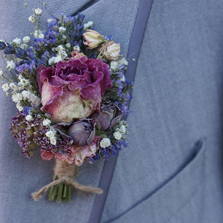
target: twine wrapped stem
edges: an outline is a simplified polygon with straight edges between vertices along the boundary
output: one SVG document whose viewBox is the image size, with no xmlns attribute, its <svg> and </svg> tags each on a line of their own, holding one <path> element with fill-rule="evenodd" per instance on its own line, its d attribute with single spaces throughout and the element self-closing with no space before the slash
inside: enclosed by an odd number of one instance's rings
<svg viewBox="0 0 223 223">
<path fill-rule="evenodd" d="M 68 164 L 67 162 L 57 159 L 56 158 L 56 163 L 54 169 L 55 176 L 53 181 L 47 185 L 41 188 L 38 192 L 32 193 L 32 196 L 35 201 L 39 200 L 41 197 L 46 191 L 50 189 L 50 192 L 48 196 L 50 201 L 51 200 L 55 200 L 56 196 L 58 202 L 61 202 L 62 200 L 69 201 L 71 200 L 71 191 L 72 187 L 83 192 L 91 193 L 96 194 L 101 194 L 103 193 L 102 189 L 93 187 L 91 186 L 85 186 L 80 184 L 74 180 L 78 172 L 78 167 L 74 164 Z"/>
</svg>

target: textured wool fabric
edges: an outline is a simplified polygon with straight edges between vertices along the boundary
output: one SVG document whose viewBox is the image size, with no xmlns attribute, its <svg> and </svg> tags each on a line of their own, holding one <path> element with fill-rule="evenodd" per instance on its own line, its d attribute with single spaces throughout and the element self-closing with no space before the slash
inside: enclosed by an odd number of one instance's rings
<svg viewBox="0 0 223 223">
<path fill-rule="evenodd" d="M 128 118 L 130 135 L 128 148 L 120 152 L 102 218 L 102 223 L 109 222 L 120 223 L 125 222 L 132 223 L 136 222 L 169 223 L 198 223 L 223 222 L 223 165 L 222 146 L 223 102 L 222 98 L 223 74 L 223 65 L 222 61 L 223 55 L 223 1 L 197 0 L 171 0 L 167 1 L 156 0 L 153 4 L 138 63 L 131 107 L 132 112 Z"/>
<path fill-rule="evenodd" d="M 16 115 L 16 110 L 15 105 L 9 97 L 5 96 L 4 92 L 0 90 L 0 133 L 0 155 L 0 196 L 1 200 L 0 207 L 0 222 L 9 223 L 37 223 L 41 222 L 52 223 L 59 223 L 63 222 L 70 223 L 74 222 L 83 223 L 88 222 L 93 204 L 95 195 L 85 194 L 77 191 L 73 192 L 73 201 L 70 203 L 57 204 L 56 202 L 49 202 L 45 196 L 38 202 L 33 201 L 31 194 L 52 181 L 53 177 L 53 173 L 54 161 L 43 161 L 38 152 L 29 160 L 22 157 L 21 150 L 11 135 L 9 129 L 9 125 L 12 117 Z M 129 43 L 137 12 L 139 0 L 137 0 L 127 7 L 128 0 L 121 1 L 117 0 L 107 1 L 102 0 L 92 5 L 83 12 L 86 14 L 86 21 L 91 20 L 95 22 L 95 29 L 105 35 L 113 35 L 115 40 L 121 44 L 122 52 L 124 56 L 127 54 Z M 6 0 L 0 0 L 0 11 L 1 15 L 0 20 L 0 39 L 4 39 L 11 41 L 17 37 L 22 37 L 28 35 L 32 31 L 34 26 L 28 21 L 28 17 L 32 14 L 32 8 L 37 8 L 42 6 L 38 0 L 21 1 L 17 0 L 10 1 Z M 59 0 L 47 0 L 47 12 L 44 11 L 41 21 L 43 25 L 45 20 L 52 14 L 58 16 L 62 11 L 66 14 L 71 14 L 90 1 L 80 0 L 67 0 L 62 2 Z M 97 187 L 99 182 L 104 162 L 102 160 L 92 164 L 85 163 L 80 169 L 80 173 L 77 177 L 77 181 L 84 185 L 91 185 Z M 26 1 L 29 7 L 28 9 L 23 6 Z M 1 66 L 6 66 L 1 58 Z"/>
</svg>

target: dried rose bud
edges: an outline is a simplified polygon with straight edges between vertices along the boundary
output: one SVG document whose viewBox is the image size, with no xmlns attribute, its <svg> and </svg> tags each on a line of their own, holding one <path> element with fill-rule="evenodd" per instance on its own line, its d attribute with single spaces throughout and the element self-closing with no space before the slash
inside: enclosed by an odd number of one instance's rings
<svg viewBox="0 0 223 223">
<path fill-rule="evenodd" d="M 108 44 L 104 53 L 105 58 L 107 58 L 109 60 L 115 60 L 119 59 L 120 55 L 120 44 L 115 43 L 114 41 L 110 41 Z"/>
<path fill-rule="evenodd" d="M 81 147 L 86 145 L 90 145 L 92 143 L 95 136 L 95 130 L 94 126 L 90 123 L 90 120 L 86 119 L 78 121 L 77 121 L 70 125 L 69 130 L 68 128 L 68 133 L 73 139 L 73 144 L 76 146 L 81 146 Z"/>
<path fill-rule="evenodd" d="M 101 104 L 101 112 L 97 114 L 94 115 L 94 117 L 96 117 L 100 125 L 101 129 L 105 130 L 110 129 L 116 124 L 118 120 L 120 120 L 123 114 L 123 113 L 120 109 L 120 108 L 116 106 L 116 105 L 111 102 L 105 101 L 104 100 Z"/>
<path fill-rule="evenodd" d="M 86 41 L 83 43 L 88 46 L 89 49 L 93 49 L 95 48 L 104 41 L 104 36 L 99 34 L 99 33 L 93 30 L 88 29 L 88 31 L 87 29 L 83 35 Z"/>
</svg>

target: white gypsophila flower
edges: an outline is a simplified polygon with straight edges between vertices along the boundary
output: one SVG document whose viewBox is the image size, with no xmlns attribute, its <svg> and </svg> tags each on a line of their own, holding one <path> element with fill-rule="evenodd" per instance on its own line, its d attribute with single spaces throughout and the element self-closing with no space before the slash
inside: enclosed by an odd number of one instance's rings
<svg viewBox="0 0 223 223">
<path fill-rule="evenodd" d="M 125 58 L 121 58 L 123 59 L 119 60 L 119 63 L 125 66 L 129 65 L 128 64 L 128 62 Z"/>
<path fill-rule="evenodd" d="M 20 81 L 23 77 L 21 74 L 19 74 L 18 78 Z"/>
<path fill-rule="evenodd" d="M 33 33 L 34 37 L 35 38 L 44 38 L 44 35 L 41 30 L 35 30 L 34 35 Z"/>
<path fill-rule="evenodd" d="M 38 38 L 44 38 L 45 37 L 43 33 L 39 34 Z"/>
<path fill-rule="evenodd" d="M 32 121 L 33 120 L 33 116 L 32 115 L 28 115 L 24 118 L 28 121 Z"/>
<path fill-rule="evenodd" d="M 29 36 L 25 36 L 24 38 L 23 36 L 23 42 L 27 44 L 29 43 L 30 39 L 30 37 Z"/>
<path fill-rule="evenodd" d="M 93 25 L 93 21 L 88 21 L 88 22 L 84 24 L 84 30 L 86 30 L 92 27 Z"/>
<path fill-rule="evenodd" d="M 70 48 L 71 46 L 70 42 L 69 44 L 68 42 L 66 45 L 67 48 Z"/>
<path fill-rule="evenodd" d="M 51 120 L 47 119 L 44 119 L 43 122 L 43 126 L 47 126 L 51 124 Z"/>
<path fill-rule="evenodd" d="M 12 90 L 16 90 L 17 88 L 16 84 L 14 83 L 10 83 L 9 86 Z"/>
<path fill-rule="evenodd" d="M 0 68 L 0 78 L 3 78 L 4 76 L 4 74 L 2 70 Z"/>
<path fill-rule="evenodd" d="M 33 103 L 35 106 L 40 104 L 41 100 L 41 99 L 34 94 L 30 93 L 29 97 L 29 101 Z"/>
<path fill-rule="evenodd" d="M 50 58 L 48 61 L 49 65 L 51 65 L 55 64 L 60 61 L 63 60 L 61 56 L 59 55 L 60 56 Z"/>
<path fill-rule="evenodd" d="M 48 60 L 48 64 L 51 65 L 55 64 L 55 58 L 57 57 L 53 57 Z"/>
<path fill-rule="evenodd" d="M 50 128 L 54 135 L 58 132 L 57 131 L 54 127 L 50 126 Z"/>
<path fill-rule="evenodd" d="M 62 37 L 65 41 L 67 38 L 67 36 L 66 35 L 62 35 Z"/>
<path fill-rule="evenodd" d="M 28 19 L 30 22 L 34 23 L 36 20 L 35 15 L 31 15 Z"/>
<path fill-rule="evenodd" d="M 27 44 L 21 44 L 20 47 L 21 48 L 25 50 L 29 47 L 28 46 Z"/>
<path fill-rule="evenodd" d="M 3 91 L 7 92 L 10 88 L 8 84 L 9 83 L 4 83 L 2 86 Z"/>
<path fill-rule="evenodd" d="M 64 33 L 66 30 L 66 28 L 64 27 L 59 27 L 59 31 L 60 33 Z"/>
<path fill-rule="evenodd" d="M 55 63 L 56 63 L 63 60 L 61 56 L 59 54 L 56 58 L 55 56 Z"/>
<path fill-rule="evenodd" d="M 12 101 L 16 103 L 20 102 L 21 101 L 23 97 L 21 93 L 15 93 L 17 94 L 13 94 L 12 97 Z"/>
<path fill-rule="evenodd" d="M 119 129 L 120 132 L 124 134 L 126 133 L 126 126 L 125 125 L 121 125 Z"/>
<path fill-rule="evenodd" d="M 59 53 L 59 54 L 63 60 L 64 59 L 67 58 L 68 55 L 67 55 L 66 51 L 62 51 L 60 52 Z"/>
<path fill-rule="evenodd" d="M 122 134 L 118 131 L 119 132 L 116 132 L 113 134 L 115 138 L 115 139 L 120 140 L 122 138 Z"/>
<path fill-rule="evenodd" d="M 52 145 L 56 145 L 56 141 L 57 143 L 56 137 L 52 137 L 50 138 L 50 142 Z"/>
<path fill-rule="evenodd" d="M 39 8 L 38 8 L 34 10 L 35 14 L 39 16 L 42 14 L 42 10 Z"/>
<path fill-rule="evenodd" d="M 49 19 L 47 19 L 47 23 L 50 23 L 54 20 L 51 18 Z"/>
<path fill-rule="evenodd" d="M 48 131 L 44 134 L 49 138 L 51 138 L 55 136 L 55 133 L 51 130 Z"/>
<path fill-rule="evenodd" d="M 124 125 L 127 126 L 127 122 L 125 120 L 121 120 L 120 123 L 120 125 Z"/>
<path fill-rule="evenodd" d="M 109 147 L 111 144 L 111 142 L 109 138 L 103 138 L 100 142 L 100 146 L 103 148 Z"/>
<path fill-rule="evenodd" d="M 110 69 L 114 71 L 116 71 L 118 69 L 119 65 L 117 61 L 112 61 L 110 64 Z"/>
<path fill-rule="evenodd" d="M 123 74 L 120 80 L 120 81 L 125 82 L 125 76 Z"/>
<path fill-rule="evenodd" d="M 19 111 L 22 111 L 23 110 L 23 106 L 19 103 L 18 104 L 17 102 L 16 107 Z"/>
<path fill-rule="evenodd" d="M 74 46 L 73 49 L 74 51 L 78 51 L 79 52 L 80 51 L 80 47 L 77 45 L 78 46 Z"/>
<path fill-rule="evenodd" d="M 7 62 L 6 69 L 11 70 L 15 69 L 16 65 L 15 64 L 12 60 L 8 61 Z"/>
<path fill-rule="evenodd" d="M 23 92 L 21 93 L 23 97 L 23 99 L 29 99 L 30 97 L 31 92 L 26 90 L 23 90 L 25 91 L 21 91 Z"/>
<path fill-rule="evenodd" d="M 39 38 L 39 36 L 41 33 L 41 31 L 39 30 L 35 30 L 34 35 L 33 33 L 34 37 L 35 38 Z"/>
<path fill-rule="evenodd" d="M 65 50 L 63 49 L 65 48 L 61 45 L 59 45 L 54 49 L 58 52 Z"/>
<path fill-rule="evenodd" d="M 18 85 L 18 86 L 23 87 L 27 86 L 27 84 L 28 86 L 30 82 L 28 82 L 30 81 L 22 77 L 19 82 Z"/>
<path fill-rule="evenodd" d="M 19 38 L 15 38 L 12 42 L 18 46 L 21 44 L 21 39 Z"/>
</svg>

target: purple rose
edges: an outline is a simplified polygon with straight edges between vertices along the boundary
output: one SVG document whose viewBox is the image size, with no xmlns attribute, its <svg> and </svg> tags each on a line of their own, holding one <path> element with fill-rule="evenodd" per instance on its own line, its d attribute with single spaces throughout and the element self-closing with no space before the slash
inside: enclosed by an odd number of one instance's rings
<svg viewBox="0 0 223 223">
<path fill-rule="evenodd" d="M 93 114 L 93 117 L 97 119 L 100 125 L 101 129 L 105 130 L 110 129 L 116 124 L 118 120 L 120 120 L 123 114 L 123 113 L 120 108 L 111 102 L 105 101 L 104 100 L 101 104 L 101 112 L 95 112 L 97 113 Z"/>
<path fill-rule="evenodd" d="M 90 119 L 85 119 L 83 120 L 77 121 L 73 123 L 70 126 L 68 130 L 68 133 L 71 138 L 72 136 L 73 141 L 73 145 L 77 146 L 81 146 L 81 147 L 86 145 L 90 145 L 92 143 L 95 136 L 95 129 L 94 125 L 91 124 Z"/>
<path fill-rule="evenodd" d="M 71 122 L 75 119 L 85 118 L 92 114 L 93 111 L 100 109 L 100 103 L 105 92 L 108 89 L 112 86 L 110 75 L 109 66 L 100 60 L 96 59 L 89 59 L 85 56 L 78 58 L 72 58 L 67 61 L 61 61 L 56 64 L 56 67 L 48 67 L 40 66 L 37 70 L 37 78 L 43 106 L 41 109 L 50 114 L 53 122 L 62 122 L 67 123 Z"/>
</svg>

